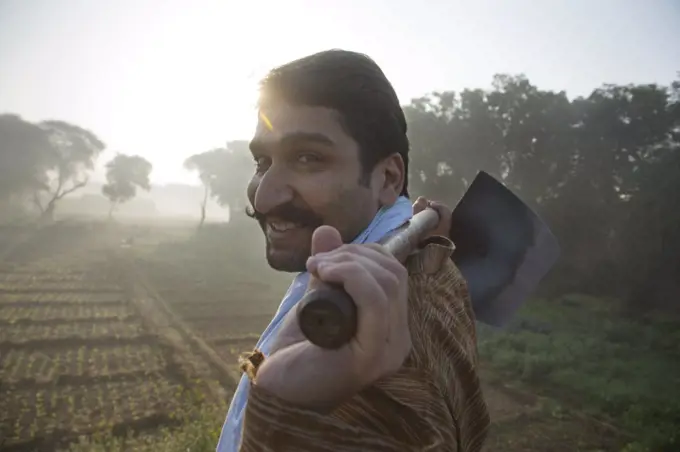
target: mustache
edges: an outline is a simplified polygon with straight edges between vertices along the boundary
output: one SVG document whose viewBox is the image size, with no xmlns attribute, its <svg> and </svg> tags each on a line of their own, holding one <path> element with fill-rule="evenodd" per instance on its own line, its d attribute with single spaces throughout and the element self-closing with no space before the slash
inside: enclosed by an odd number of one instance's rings
<svg viewBox="0 0 680 452">
<path fill-rule="evenodd" d="M 306 227 L 317 227 L 323 225 L 323 221 L 320 217 L 310 210 L 297 207 L 289 203 L 287 203 L 274 208 L 265 214 L 256 210 L 253 206 L 246 206 L 245 212 L 247 216 L 257 221 L 262 225 L 265 223 L 268 217 L 273 217 L 288 222 L 299 224 Z"/>
</svg>

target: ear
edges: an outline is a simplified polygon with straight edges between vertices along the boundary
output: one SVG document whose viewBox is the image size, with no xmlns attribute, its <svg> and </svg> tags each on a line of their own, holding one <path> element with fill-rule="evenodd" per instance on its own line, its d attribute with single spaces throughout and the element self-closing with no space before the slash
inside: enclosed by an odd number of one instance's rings
<svg viewBox="0 0 680 452">
<path fill-rule="evenodd" d="M 376 190 L 378 200 L 381 206 L 390 205 L 394 204 L 401 193 L 406 179 L 405 168 L 404 162 L 400 154 L 395 153 L 380 162 L 373 171 L 373 186 Z"/>
</svg>

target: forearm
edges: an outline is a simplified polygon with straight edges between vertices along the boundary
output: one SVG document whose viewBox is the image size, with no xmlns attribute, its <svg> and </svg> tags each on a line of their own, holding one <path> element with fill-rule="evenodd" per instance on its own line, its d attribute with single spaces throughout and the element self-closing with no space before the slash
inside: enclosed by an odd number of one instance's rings
<svg viewBox="0 0 680 452">
<path fill-rule="evenodd" d="M 397 442 L 388 436 L 378 434 L 360 425 L 352 425 L 335 416 L 321 413 L 307 408 L 295 407 L 252 383 L 244 421 L 243 440 L 240 452 L 287 451 L 300 451 L 304 452 L 321 451 L 342 451 L 353 452 L 378 450 L 387 452 L 407 450 L 402 443 Z"/>
<path fill-rule="evenodd" d="M 409 432 L 405 422 L 400 429 L 401 434 L 395 433 L 395 428 L 401 419 L 389 419 L 399 415 L 392 409 L 387 419 L 372 416 L 376 414 L 364 410 L 371 404 L 358 402 L 345 404 L 329 415 L 305 408 L 295 407 L 252 383 L 244 421 L 243 439 L 240 452 L 289 451 L 314 452 L 321 451 L 365 452 L 370 451 L 398 452 L 413 451 L 453 452 L 457 450 L 452 436 L 439 434 L 434 430 L 424 436 L 423 428 L 418 432 Z"/>
</svg>

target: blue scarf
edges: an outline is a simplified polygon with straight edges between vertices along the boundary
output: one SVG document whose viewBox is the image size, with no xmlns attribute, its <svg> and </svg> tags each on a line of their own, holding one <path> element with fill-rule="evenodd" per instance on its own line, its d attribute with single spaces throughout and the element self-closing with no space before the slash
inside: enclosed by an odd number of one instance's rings
<svg viewBox="0 0 680 452">
<path fill-rule="evenodd" d="M 352 243 L 375 243 L 410 219 L 412 215 L 412 206 L 410 200 L 401 196 L 392 206 L 382 208 L 376 215 L 371 223 Z M 243 375 L 232 400 L 221 434 L 217 447 L 217 452 L 238 452 L 240 441 L 244 414 L 248 396 L 249 382 L 247 376 Z M 309 279 L 309 274 L 305 272 L 296 276 L 284 297 L 272 321 L 262 334 L 256 346 L 267 357 L 272 340 L 275 337 L 282 320 L 285 316 L 299 301 L 305 293 Z"/>
</svg>

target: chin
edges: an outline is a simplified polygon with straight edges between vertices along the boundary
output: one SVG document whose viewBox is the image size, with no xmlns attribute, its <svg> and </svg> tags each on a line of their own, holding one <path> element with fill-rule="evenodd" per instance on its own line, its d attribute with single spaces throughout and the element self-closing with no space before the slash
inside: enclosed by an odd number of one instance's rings
<svg viewBox="0 0 680 452">
<path fill-rule="evenodd" d="M 306 271 L 306 263 L 310 253 L 303 253 L 299 250 L 293 250 L 287 251 L 267 249 L 267 261 L 270 267 L 276 271 L 289 272 L 302 272 Z"/>
</svg>

